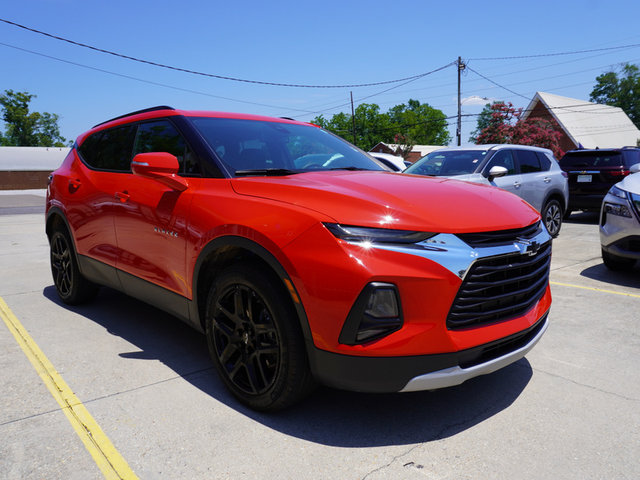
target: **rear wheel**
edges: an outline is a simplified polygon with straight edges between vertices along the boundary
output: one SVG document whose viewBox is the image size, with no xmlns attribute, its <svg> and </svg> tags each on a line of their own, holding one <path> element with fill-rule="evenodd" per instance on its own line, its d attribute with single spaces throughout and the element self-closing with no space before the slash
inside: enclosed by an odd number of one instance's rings
<svg viewBox="0 0 640 480">
<path fill-rule="evenodd" d="M 616 271 L 630 271 L 634 266 L 637 260 L 624 257 L 617 256 L 610 253 L 602 249 L 602 258 L 605 265 L 610 269 Z"/>
<path fill-rule="evenodd" d="M 553 238 L 557 237 L 559 233 L 561 228 L 563 215 L 562 213 L 562 209 L 559 202 L 554 199 L 552 199 L 547 202 L 543 208 L 542 214 L 543 220 L 547 229 L 549 233 Z"/>
<path fill-rule="evenodd" d="M 296 402 L 308 393 L 313 385 L 303 340 L 298 320 L 289 298 L 268 273 L 248 265 L 237 265 L 225 269 L 214 281 L 208 297 L 206 320 L 206 333 L 211 356 L 222 379 L 231 392 L 244 404 L 256 410 L 270 411 L 282 409 Z"/>
<path fill-rule="evenodd" d="M 72 241 L 66 229 L 60 228 L 54 231 L 50 239 L 50 262 L 53 279 L 58 294 L 63 302 L 70 305 L 74 305 L 86 302 L 94 298 L 98 291 L 98 286 L 84 278 L 79 270 Z"/>
</svg>

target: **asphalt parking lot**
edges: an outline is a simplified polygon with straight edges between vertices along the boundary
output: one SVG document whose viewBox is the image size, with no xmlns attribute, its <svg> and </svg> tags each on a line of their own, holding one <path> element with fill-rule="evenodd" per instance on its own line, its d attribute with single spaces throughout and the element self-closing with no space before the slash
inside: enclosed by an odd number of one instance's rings
<svg viewBox="0 0 640 480">
<path fill-rule="evenodd" d="M 638 479 L 640 473 L 640 267 L 629 273 L 611 273 L 601 262 L 596 215 L 575 213 L 554 242 L 551 280 L 554 299 L 549 330 L 527 357 L 500 371 L 445 390 L 387 395 L 367 395 L 320 388 L 310 399 L 287 411 L 270 415 L 255 413 L 239 405 L 225 390 L 210 364 L 204 338 L 167 314 L 111 290 L 103 289 L 94 303 L 71 309 L 58 301 L 50 274 L 41 195 L 26 193 L 19 197 L 0 195 L 0 317 L 0 362 L 2 393 L 0 397 L 0 479 L 81 479 L 120 478 L 103 473 L 109 470 L 82 439 L 97 426 L 111 443 L 105 459 L 122 468 L 121 478 L 133 474 L 142 479 L 487 479 Z M 47 375 L 67 384 L 76 407 L 84 407 L 93 419 L 74 423 L 46 386 Z M 34 347 L 28 355 L 8 326 L 8 317 L 30 336 L 25 345 Z M 30 360 L 44 354 L 54 372 L 35 369 Z M 88 444 L 105 445 L 97 435 Z"/>
</svg>

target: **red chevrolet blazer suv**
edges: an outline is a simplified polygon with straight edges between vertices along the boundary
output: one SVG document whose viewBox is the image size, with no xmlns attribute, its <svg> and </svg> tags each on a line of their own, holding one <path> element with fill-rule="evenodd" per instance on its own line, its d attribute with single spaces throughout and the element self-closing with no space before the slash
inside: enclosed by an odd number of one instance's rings
<svg viewBox="0 0 640 480">
<path fill-rule="evenodd" d="M 224 383 L 241 402 L 257 410 L 280 410 L 303 398 L 317 383 L 362 392 L 416 391 L 457 385 L 470 378 L 495 371 L 523 357 L 545 333 L 551 301 L 549 286 L 551 239 L 536 210 L 520 198 L 499 189 L 448 179 L 393 173 L 358 148 L 317 126 L 287 119 L 214 112 L 182 111 L 162 106 L 135 112 L 101 123 L 79 137 L 63 163 L 50 177 L 46 205 L 46 232 L 49 240 L 51 269 L 58 294 L 64 303 L 77 304 L 94 298 L 100 285 L 116 289 L 175 315 L 206 335 L 211 356 Z"/>
</svg>

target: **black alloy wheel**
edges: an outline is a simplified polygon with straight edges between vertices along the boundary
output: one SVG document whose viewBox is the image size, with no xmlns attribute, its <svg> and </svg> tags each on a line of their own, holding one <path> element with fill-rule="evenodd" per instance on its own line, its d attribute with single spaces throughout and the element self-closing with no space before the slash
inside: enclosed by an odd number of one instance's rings
<svg viewBox="0 0 640 480">
<path fill-rule="evenodd" d="M 85 302 L 94 298 L 98 291 L 98 287 L 94 284 L 83 277 L 79 270 L 76 259 L 72 243 L 68 234 L 65 230 L 58 229 L 54 231 L 50 239 L 50 264 L 55 287 L 59 296 L 64 303 L 71 305 L 75 305 Z"/>
<path fill-rule="evenodd" d="M 562 209 L 559 202 L 555 199 L 551 199 L 544 206 L 542 214 L 545 225 L 549 233 L 553 238 L 557 237 L 560 231 L 562 223 L 563 215 Z"/>
<path fill-rule="evenodd" d="M 241 402 L 257 410 L 271 411 L 285 408 L 301 398 L 311 389 L 312 382 L 298 320 L 287 296 L 267 272 L 245 265 L 229 267 L 219 275 L 211 289 L 207 305 L 206 330 L 210 353 L 218 371 L 227 387 Z"/>
<path fill-rule="evenodd" d="M 281 342 L 270 311 L 256 291 L 245 285 L 230 285 L 216 300 L 213 328 L 213 339 L 217 357 L 229 378 L 239 390 L 247 394 L 258 395 L 265 393 L 274 383 L 281 361 Z"/>
<path fill-rule="evenodd" d="M 63 298 L 67 297 L 71 294 L 73 277 L 73 273 L 71 261 L 71 252 L 70 247 L 64 235 L 56 232 L 52 238 L 50 247 L 51 249 L 51 266 L 54 283 L 59 294 Z"/>
</svg>

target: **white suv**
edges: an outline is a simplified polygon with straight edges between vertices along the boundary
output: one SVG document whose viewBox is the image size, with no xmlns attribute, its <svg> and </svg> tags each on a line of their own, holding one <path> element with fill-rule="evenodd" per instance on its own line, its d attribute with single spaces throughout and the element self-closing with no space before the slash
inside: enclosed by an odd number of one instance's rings
<svg viewBox="0 0 640 480">
<path fill-rule="evenodd" d="M 568 186 L 566 173 L 562 171 L 550 150 L 537 147 L 506 144 L 478 145 L 466 147 L 451 147 L 431 152 L 406 169 L 403 173 L 411 174 L 448 177 L 496 186 L 514 193 L 529 203 L 541 213 L 548 231 L 554 238 L 559 234 L 563 216 L 568 204 Z"/>
</svg>

